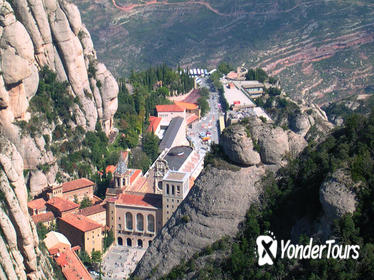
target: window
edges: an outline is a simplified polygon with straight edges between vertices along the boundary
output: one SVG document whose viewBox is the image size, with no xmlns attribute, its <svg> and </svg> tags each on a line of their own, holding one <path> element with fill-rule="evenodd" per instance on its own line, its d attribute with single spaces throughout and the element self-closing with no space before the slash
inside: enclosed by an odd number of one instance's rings
<svg viewBox="0 0 374 280">
<path fill-rule="evenodd" d="M 154 216 L 150 214 L 147 217 L 148 231 L 150 232 L 154 232 L 155 230 L 155 224 L 154 226 L 155 221 Z"/>
<path fill-rule="evenodd" d="M 143 246 L 143 241 L 140 239 L 139 238 L 137 244 L 138 242 L 138 247 L 142 248 Z"/>
<path fill-rule="evenodd" d="M 169 205 L 166 205 L 166 208 L 169 208 Z"/>
<path fill-rule="evenodd" d="M 132 245 L 132 240 L 129 238 L 128 237 L 126 241 L 127 245 L 127 246 L 131 247 Z"/>
<path fill-rule="evenodd" d="M 180 186 L 178 184 L 177 189 L 177 194 L 180 194 Z"/>
<path fill-rule="evenodd" d="M 175 187 L 176 186 L 172 185 L 172 195 L 175 195 Z"/>
<path fill-rule="evenodd" d="M 126 216 L 126 229 L 131 230 L 133 229 L 133 221 L 132 214 L 129 212 L 127 212 L 125 218 Z"/>
<path fill-rule="evenodd" d="M 137 230 L 139 231 L 143 231 L 144 229 L 144 219 L 142 214 L 138 214 L 136 215 L 137 225 Z"/>
<path fill-rule="evenodd" d="M 166 194 L 169 195 L 169 184 L 166 184 Z"/>
<path fill-rule="evenodd" d="M 118 237 L 117 240 L 118 245 L 123 245 L 123 241 L 121 237 Z"/>
</svg>

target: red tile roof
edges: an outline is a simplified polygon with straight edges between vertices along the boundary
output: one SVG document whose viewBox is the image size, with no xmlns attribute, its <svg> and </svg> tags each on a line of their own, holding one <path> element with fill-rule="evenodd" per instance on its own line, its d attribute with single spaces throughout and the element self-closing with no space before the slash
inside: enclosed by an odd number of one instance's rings
<svg viewBox="0 0 374 280">
<path fill-rule="evenodd" d="M 31 218 L 32 218 L 35 224 L 47 222 L 52 221 L 55 219 L 53 212 L 49 212 L 51 211 L 44 213 L 32 216 Z"/>
<path fill-rule="evenodd" d="M 68 182 L 62 184 L 63 192 L 63 193 L 87 187 L 94 185 L 94 182 L 91 181 L 85 178 L 82 178 Z"/>
<path fill-rule="evenodd" d="M 161 122 L 162 118 L 153 116 L 150 116 L 149 119 L 150 123 L 147 129 L 148 132 L 156 132 L 156 131 L 159 126 Z"/>
<path fill-rule="evenodd" d="M 187 126 L 188 125 L 192 123 L 198 119 L 198 116 L 195 114 L 191 114 L 187 119 L 186 124 L 187 122 Z"/>
<path fill-rule="evenodd" d="M 144 193 L 124 193 L 119 195 L 117 201 L 116 199 L 116 203 L 125 205 L 134 206 L 146 207 L 157 208 L 161 208 L 162 200 L 162 195 L 158 194 Z"/>
<path fill-rule="evenodd" d="M 113 174 L 116 168 L 116 166 L 112 165 L 108 165 L 105 170 L 107 175 L 109 172 Z"/>
<path fill-rule="evenodd" d="M 79 210 L 79 214 L 86 216 L 88 216 L 96 214 L 101 212 L 105 212 L 106 210 L 105 206 L 100 204 L 97 204 L 95 205 L 81 209 Z"/>
<path fill-rule="evenodd" d="M 232 71 L 230 72 L 226 75 L 227 78 L 232 79 L 237 79 L 238 75 L 236 72 Z"/>
<path fill-rule="evenodd" d="M 67 280 L 92 280 L 92 278 L 87 270 L 76 254 L 71 248 L 66 248 L 68 249 L 60 249 L 58 253 L 60 253 L 57 255 L 56 253 L 55 258 L 56 262 L 61 268 L 62 272 Z"/>
<path fill-rule="evenodd" d="M 197 105 L 193 103 L 179 101 L 175 101 L 175 104 L 178 106 L 187 110 L 194 110 L 198 109 L 198 105 Z"/>
<path fill-rule="evenodd" d="M 70 225 L 83 232 L 87 232 L 92 230 L 103 227 L 100 224 L 90 219 L 83 215 L 77 214 L 68 214 L 64 216 L 59 219 Z"/>
<path fill-rule="evenodd" d="M 157 112 L 184 112 L 184 109 L 178 106 L 179 105 L 172 104 L 170 105 L 156 105 L 156 108 Z"/>
<path fill-rule="evenodd" d="M 135 170 L 131 176 L 130 179 L 130 185 L 132 185 L 139 176 L 140 176 L 142 172 L 143 171 L 139 169 L 135 169 Z"/>
<path fill-rule="evenodd" d="M 126 161 L 128 160 L 128 158 L 129 152 L 127 151 L 121 151 L 122 158 Z"/>
<path fill-rule="evenodd" d="M 79 206 L 79 204 L 77 204 L 68 200 L 58 197 L 54 197 L 47 201 L 46 204 L 52 206 L 61 212 L 63 212 L 78 208 Z"/>
<path fill-rule="evenodd" d="M 46 201 L 42 198 L 38 198 L 40 199 L 37 199 L 30 201 L 28 203 L 27 202 L 28 208 L 33 209 L 41 209 L 45 207 Z"/>
</svg>

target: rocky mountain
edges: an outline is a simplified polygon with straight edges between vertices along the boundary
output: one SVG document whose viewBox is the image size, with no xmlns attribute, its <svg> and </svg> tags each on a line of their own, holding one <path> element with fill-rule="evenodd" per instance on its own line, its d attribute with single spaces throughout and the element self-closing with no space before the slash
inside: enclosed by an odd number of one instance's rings
<svg viewBox="0 0 374 280">
<path fill-rule="evenodd" d="M 98 49 L 99 57 L 105 61 L 109 67 L 119 75 L 129 73 L 131 69 L 143 69 L 153 64 L 166 63 L 172 65 L 214 67 L 219 61 L 226 60 L 235 66 L 246 62 L 247 66 L 265 68 L 269 74 L 279 77 L 284 87 L 294 98 L 316 100 L 321 104 L 357 93 L 372 93 L 373 77 L 373 17 L 374 7 L 371 0 L 357 1 L 320 0 L 314 1 L 303 0 L 287 1 L 279 0 L 253 1 L 219 1 L 215 0 L 195 1 L 136 1 L 118 0 L 110 1 L 98 0 L 94 1 L 80 0 L 75 2 L 80 8 L 89 30 L 94 33 L 93 40 Z"/>
<path fill-rule="evenodd" d="M 58 167 L 58 159 L 49 147 L 55 143 L 59 145 L 67 141 L 67 136 L 56 129 L 63 125 L 71 130 L 94 131 L 98 122 L 107 135 L 113 132 L 113 117 L 116 111 L 118 87 L 116 80 L 103 64 L 98 62 L 90 34 L 82 23 L 78 8 L 68 1 L 52 0 L 45 1 L 37 0 L 19 0 L 9 1 L 1 0 L 0 5 L 0 164 L 0 185 L 1 201 L 0 226 L 2 230 L 2 237 L 0 241 L 0 250 L 1 260 L 0 279 L 52 279 L 52 270 L 47 260 L 40 251 L 38 237 L 27 210 L 28 195 L 39 194 L 44 187 L 55 182 Z M 58 91 L 60 95 L 53 95 L 51 91 L 42 97 L 38 95 L 51 83 L 50 89 Z M 58 112 L 52 107 L 59 103 Z M 39 75 L 48 71 L 49 75 Z"/>
<path fill-rule="evenodd" d="M 305 137 L 310 129 L 297 133 L 289 129 L 285 130 L 275 124 L 267 123 L 258 118 L 254 117 L 230 126 L 224 130 L 221 138 L 220 147 L 213 148 L 213 154 L 208 156 L 206 160 L 207 166 L 197 180 L 187 197 L 173 215 L 153 242 L 138 265 L 133 276 L 142 279 L 158 279 L 163 275 L 167 274 L 180 263 L 198 255 L 206 248 L 225 237 L 231 238 L 236 235 L 241 226 L 251 205 L 258 203 L 263 193 L 263 186 L 262 181 L 267 172 L 275 172 L 281 167 L 286 165 L 288 160 L 297 156 L 307 145 Z M 313 121 L 328 122 L 325 118 L 316 117 Z M 324 132 L 326 134 L 332 127 L 328 127 Z"/>
</svg>

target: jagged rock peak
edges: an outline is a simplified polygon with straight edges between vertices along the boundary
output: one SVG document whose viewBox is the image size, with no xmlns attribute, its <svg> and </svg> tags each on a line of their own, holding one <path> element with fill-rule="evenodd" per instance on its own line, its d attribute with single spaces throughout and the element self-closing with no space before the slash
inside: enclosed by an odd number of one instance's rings
<svg viewBox="0 0 374 280">
<path fill-rule="evenodd" d="M 16 0 L 9 2 L 2 0 L 0 4 L 0 63 L 1 67 L 0 84 L 0 122 L 13 137 L 11 123 L 15 120 L 28 120 L 29 116 L 27 110 L 30 99 L 35 95 L 39 83 L 38 71 L 41 67 L 46 66 L 57 74 L 60 81 L 68 80 L 72 96 L 78 96 L 80 105 L 77 109 L 84 117 L 77 120 L 78 124 L 89 130 L 94 130 L 96 122 L 100 121 L 105 132 L 109 134 L 113 127 L 113 117 L 117 107 L 118 86 L 114 78 L 104 65 L 98 62 L 89 32 L 81 22 L 80 14 L 76 6 L 64 0 Z"/>
<path fill-rule="evenodd" d="M 108 136 L 113 130 L 113 117 L 117 109 L 118 86 L 116 80 L 103 64 L 98 62 L 90 34 L 82 23 L 79 11 L 76 6 L 66 0 L 0 0 L 0 193 L 2 198 L 0 202 L 0 226 L 4 234 L 0 238 L 0 279 L 53 279 L 52 270 L 48 260 L 39 248 L 39 242 L 35 227 L 27 211 L 27 201 L 28 195 L 24 175 L 24 169 L 29 169 L 30 194 L 34 195 L 40 192 L 42 188 L 54 182 L 58 168 L 57 160 L 51 151 L 47 149 L 46 136 L 50 139 L 55 126 L 62 121 L 58 120 L 46 125 L 40 123 L 41 131 L 37 135 L 25 134 L 18 121 L 29 122 L 33 116 L 29 107 L 30 102 L 37 92 L 39 81 L 39 73 L 42 68 L 46 67 L 55 72 L 59 81 L 66 81 L 68 85 L 67 93 L 74 97 L 74 105 L 68 109 L 73 117 L 69 124 L 70 127 L 80 126 L 87 131 L 94 130 L 98 121 Z M 46 164 L 51 168 L 45 173 L 38 171 L 37 167 Z"/>
</svg>

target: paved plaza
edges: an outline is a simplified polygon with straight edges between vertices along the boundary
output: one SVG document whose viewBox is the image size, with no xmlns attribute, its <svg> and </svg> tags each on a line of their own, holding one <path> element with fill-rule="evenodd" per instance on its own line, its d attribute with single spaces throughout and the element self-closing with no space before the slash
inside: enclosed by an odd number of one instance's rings
<svg viewBox="0 0 374 280">
<path fill-rule="evenodd" d="M 133 248 L 125 246 L 121 246 L 117 245 L 112 247 L 106 255 L 102 263 L 102 280 L 122 280 L 127 279 L 134 270 L 137 264 L 145 253 L 146 249 L 138 248 Z"/>
</svg>

